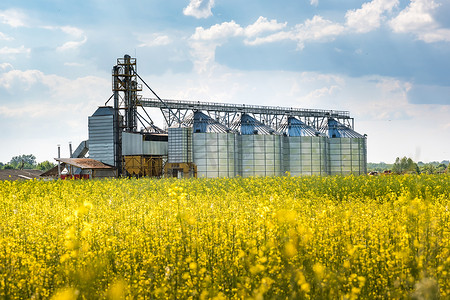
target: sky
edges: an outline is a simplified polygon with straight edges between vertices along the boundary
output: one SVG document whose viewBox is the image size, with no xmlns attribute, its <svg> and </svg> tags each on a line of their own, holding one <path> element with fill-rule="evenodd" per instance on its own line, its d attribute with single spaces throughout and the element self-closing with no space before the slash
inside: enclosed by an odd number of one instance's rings
<svg viewBox="0 0 450 300">
<path fill-rule="evenodd" d="M 0 162 L 6 163 L 15 155 L 34 154 L 39 162 L 57 157 L 57 144 L 61 145 L 62 157 L 69 157 L 69 141 L 75 147 L 88 137 L 88 117 L 112 95 L 111 70 L 118 58 L 127 54 L 137 58 L 138 73 L 161 98 L 348 111 L 354 119 L 355 131 L 367 135 L 368 161 L 393 163 L 396 157 L 407 156 L 418 162 L 450 160 L 450 17 L 450 0 L 378 0 L 368 1 L 346 0 L 342 1 L 328 0 L 174 0 L 170 1 L 142 0 L 85 0 L 75 1 L 53 0 L 1 0 L 0 6 Z M 150 109 L 149 113 L 156 124 L 163 128 L 163 116 L 158 110 Z M 143 97 L 152 97 L 151 91 L 143 90 Z"/>
</svg>

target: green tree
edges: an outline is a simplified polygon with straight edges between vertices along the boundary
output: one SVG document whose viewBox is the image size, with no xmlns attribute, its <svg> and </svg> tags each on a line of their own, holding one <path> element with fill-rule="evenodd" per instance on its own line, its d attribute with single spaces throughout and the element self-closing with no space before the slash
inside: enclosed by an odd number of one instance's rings
<svg viewBox="0 0 450 300">
<path fill-rule="evenodd" d="M 44 171 L 44 172 L 49 170 L 55 166 L 57 165 L 53 163 L 52 163 L 47 160 L 47 161 L 42 162 L 37 165 L 36 168 L 36 169 Z"/>
<path fill-rule="evenodd" d="M 434 165 L 432 164 L 424 164 L 420 169 L 420 173 L 429 174 L 434 174 L 436 173 L 436 169 Z"/>
<path fill-rule="evenodd" d="M 418 174 L 420 171 L 418 165 L 410 158 L 405 157 L 401 158 L 397 157 L 394 164 L 392 169 L 394 173 L 399 174 L 406 174 L 404 173 L 413 174 Z"/>
<path fill-rule="evenodd" d="M 436 172 L 439 173 L 444 173 L 446 171 L 447 167 L 447 165 L 443 163 L 439 164 L 436 168 Z"/>
<path fill-rule="evenodd" d="M 15 156 L 12 158 L 8 164 L 12 166 L 15 169 L 31 169 L 35 167 L 36 165 L 36 157 L 32 154 L 27 155 L 23 154 L 24 155 Z"/>
</svg>

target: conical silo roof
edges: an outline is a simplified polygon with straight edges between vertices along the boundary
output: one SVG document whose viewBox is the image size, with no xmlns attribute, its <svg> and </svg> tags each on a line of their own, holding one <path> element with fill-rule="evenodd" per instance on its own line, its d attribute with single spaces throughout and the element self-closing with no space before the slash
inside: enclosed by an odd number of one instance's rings
<svg viewBox="0 0 450 300">
<path fill-rule="evenodd" d="M 208 133 L 206 132 L 215 133 L 226 133 L 232 131 L 226 126 L 213 119 L 209 116 L 205 114 L 200 111 L 196 111 L 184 119 L 183 125 L 193 128 L 193 133 Z"/>
<path fill-rule="evenodd" d="M 329 138 L 365 138 L 364 136 L 358 133 L 352 129 L 346 126 L 332 118 L 330 118 L 329 120 L 328 118 L 327 126 L 321 128 L 320 131 L 323 133 L 327 134 Z"/>
<path fill-rule="evenodd" d="M 303 122 L 299 120 L 294 117 L 289 117 L 286 123 L 282 124 L 282 125 L 280 129 L 280 133 L 281 133 L 287 136 L 319 136 L 324 135 L 320 133 L 320 132 L 313 128 L 307 125 Z"/>
<path fill-rule="evenodd" d="M 247 114 L 242 114 L 240 120 L 236 122 L 232 125 L 232 129 L 239 131 L 242 135 L 247 135 L 258 134 L 263 135 L 280 134 L 277 132 L 272 128 L 264 124 Z"/>
</svg>

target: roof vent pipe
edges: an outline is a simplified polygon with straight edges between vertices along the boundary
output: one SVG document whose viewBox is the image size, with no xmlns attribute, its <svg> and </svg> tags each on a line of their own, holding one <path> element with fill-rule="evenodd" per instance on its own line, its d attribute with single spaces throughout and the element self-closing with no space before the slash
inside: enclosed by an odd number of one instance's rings
<svg viewBox="0 0 450 300">
<path fill-rule="evenodd" d="M 60 159 L 60 144 L 57 145 L 58 149 L 58 176 L 60 179 L 61 175 L 61 167 L 59 159 Z"/>
<path fill-rule="evenodd" d="M 69 142 L 69 146 L 70 158 L 73 158 L 72 143 L 73 142 Z"/>
</svg>

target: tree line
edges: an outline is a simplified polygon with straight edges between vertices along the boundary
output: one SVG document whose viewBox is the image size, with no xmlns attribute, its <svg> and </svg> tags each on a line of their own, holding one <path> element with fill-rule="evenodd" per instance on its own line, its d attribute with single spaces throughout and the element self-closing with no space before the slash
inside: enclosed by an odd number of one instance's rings
<svg viewBox="0 0 450 300">
<path fill-rule="evenodd" d="M 368 172 L 377 172 L 381 173 L 389 170 L 396 174 L 437 174 L 441 173 L 450 172 L 449 167 L 449 161 L 436 162 L 424 163 L 419 161 L 418 163 L 414 162 L 411 158 L 405 157 L 397 157 L 393 164 L 388 164 L 383 162 L 379 163 L 368 163 Z"/>
<path fill-rule="evenodd" d="M 0 169 L 33 169 L 40 170 L 44 172 L 52 168 L 57 165 L 47 160 L 47 161 L 42 162 L 38 163 L 36 162 L 36 158 L 33 154 L 29 154 L 27 155 L 23 154 L 23 155 L 14 156 L 9 162 L 5 164 L 0 162 Z"/>
</svg>

